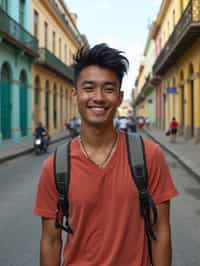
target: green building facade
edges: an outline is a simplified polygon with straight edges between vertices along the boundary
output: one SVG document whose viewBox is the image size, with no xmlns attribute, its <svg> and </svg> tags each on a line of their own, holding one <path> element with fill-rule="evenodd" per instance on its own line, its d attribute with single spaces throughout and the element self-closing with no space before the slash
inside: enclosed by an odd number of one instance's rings
<svg viewBox="0 0 200 266">
<path fill-rule="evenodd" d="M 30 0 L 21 0 L 17 1 L 7 0 L 0 0 L 0 144 L 7 140 L 16 141 L 20 141 L 22 137 L 32 136 L 32 130 L 31 126 L 32 122 L 31 75 L 31 71 L 32 65 L 38 54 L 38 45 L 37 41 L 30 33 Z"/>
</svg>

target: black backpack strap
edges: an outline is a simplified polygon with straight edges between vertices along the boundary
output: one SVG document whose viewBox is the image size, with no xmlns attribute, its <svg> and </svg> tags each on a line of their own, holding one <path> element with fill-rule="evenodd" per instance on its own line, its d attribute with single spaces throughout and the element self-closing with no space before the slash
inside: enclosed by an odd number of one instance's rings
<svg viewBox="0 0 200 266">
<path fill-rule="evenodd" d="M 157 210 L 155 205 L 151 197 L 148 192 L 147 188 L 148 182 L 148 176 L 146 163 L 144 143 L 142 137 L 137 133 L 127 133 L 126 136 L 129 163 L 133 179 L 135 183 L 139 193 L 141 211 L 141 215 L 144 217 L 146 234 L 147 234 L 148 243 L 150 259 L 153 266 L 152 256 L 151 240 L 156 240 L 156 237 L 153 231 L 153 226 L 157 221 Z M 151 223 L 151 212 L 153 215 L 153 223 Z"/>
<path fill-rule="evenodd" d="M 68 220 L 69 216 L 69 209 L 68 194 L 70 178 L 70 145 L 71 141 L 69 141 L 59 146 L 58 146 L 54 154 L 54 172 L 56 188 L 58 192 L 59 196 L 57 205 L 56 216 L 55 226 L 62 229 L 68 233 L 73 233 L 73 231 L 69 224 Z M 63 221 L 60 221 L 60 215 L 61 211 L 63 215 L 63 219 L 65 219 L 65 225 L 63 225 Z"/>
</svg>

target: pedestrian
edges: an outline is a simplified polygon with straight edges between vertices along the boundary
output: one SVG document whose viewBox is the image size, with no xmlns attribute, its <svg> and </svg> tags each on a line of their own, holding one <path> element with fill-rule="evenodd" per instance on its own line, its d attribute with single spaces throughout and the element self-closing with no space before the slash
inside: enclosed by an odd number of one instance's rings
<svg viewBox="0 0 200 266">
<path fill-rule="evenodd" d="M 177 131 L 178 127 L 178 123 L 175 117 L 173 117 L 170 123 L 171 142 L 176 142 Z"/>
<path fill-rule="evenodd" d="M 148 117 L 146 117 L 145 120 L 145 124 L 148 129 L 150 129 L 151 123 L 151 119 Z"/>
<path fill-rule="evenodd" d="M 144 117 L 142 116 L 138 116 L 137 119 L 137 124 L 140 129 L 144 127 L 145 121 Z"/>
<path fill-rule="evenodd" d="M 123 116 L 121 118 L 120 116 L 119 125 L 119 129 L 125 132 L 127 132 L 128 126 L 128 121 L 127 117 Z"/>
<path fill-rule="evenodd" d="M 116 129 L 119 129 L 120 122 L 120 118 L 117 116 L 115 116 L 113 120 L 113 124 Z"/>
<path fill-rule="evenodd" d="M 147 237 L 145 232 L 144 219 L 141 215 L 139 195 L 136 186 L 133 181 L 128 162 L 127 148 L 125 132 L 116 130 L 113 124 L 113 119 L 122 101 L 123 93 L 120 89 L 123 77 L 128 68 L 128 61 L 121 51 L 109 47 L 105 44 L 98 44 L 91 48 L 83 48 L 79 50 L 75 58 L 74 69 L 74 83 L 73 96 L 77 102 L 81 120 L 81 127 L 80 136 L 73 139 L 70 145 L 70 181 L 68 194 L 69 210 L 69 223 L 74 233 L 69 235 L 64 245 L 64 260 L 63 265 L 84 266 L 114 266 L 118 265 L 131 266 L 150 266 L 150 261 Z M 170 206 L 169 202 L 171 198 L 177 195 L 170 173 L 162 152 L 158 145 L 146 139 L 144 143 L 148 173 L 148 190 L 157 207 L 158 215 L 158 220 L 154 230 L 157 240 L 152 242 L 153 265 L 166 266 L 171 266 L 171 243 L 169 213 Z M 61 229 L 55 228 L 56 213 L 58 198 L 55 182 L 54 171 L 54 155 L 51 155 L 43 164 L 38 186 L 34 210 L 34 214 L 42 217 L 42 228 L 40 246 L 40 266 L 57 266 L 61 264 L 61 256 L 62 244 Z"/>
<path fill-rule="evenodd" d="M 130 130 L 130 131 L 134 133 L 135 132 L 137 132 L 136 121 L 136 120 L 134 116 L 130 116 L 128 119 L 128 127 Z"/>
</svg>

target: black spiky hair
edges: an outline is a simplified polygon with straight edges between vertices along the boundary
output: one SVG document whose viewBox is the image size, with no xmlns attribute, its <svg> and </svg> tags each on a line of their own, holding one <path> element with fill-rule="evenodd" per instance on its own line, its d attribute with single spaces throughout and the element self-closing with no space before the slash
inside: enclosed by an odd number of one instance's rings
<svg viewBox="0 0 200 266">
<path fill-rule="evenodd" d="M 107 44 L 103 43 L 99 44 L 98 44 L 91 48 L 85 47 L 80 48 L 74 58 L 74 62 L 73 66 L 74 72 L 74 83 L 75 89 L 77 86 L 77 81 L 79 77 L 81 71 L 85 68 L 92 65 L 98 66 L 102 68 L 106 68 L 113 71 L 116 75 L 119 81 L 121 88 L 121 85 L 124 74 L 128 72 L 129 63 L 128 59 L 124 56 L 122 51 L 109 47 Z"/>
</svg>

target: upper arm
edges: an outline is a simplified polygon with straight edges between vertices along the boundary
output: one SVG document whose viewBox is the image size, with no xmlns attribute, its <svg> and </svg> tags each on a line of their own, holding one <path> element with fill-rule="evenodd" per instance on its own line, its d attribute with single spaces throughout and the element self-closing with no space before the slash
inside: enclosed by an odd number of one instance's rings
<svg viewBox="0 0 200 266">
<path fill-rule="evenodd" d="M 55 223 L 55 219 L 47 218 L 42 217 L 42 232 L 41 236 L 42 240 L 45 240 L 52 243 L 56 241 L 61 241 L 61 230 L 57 228 L 56 229 Z"/>
<path fill-rule="evenodd" d="M 156 204 L 157 211 L 158 215 L 157 223 L 154 226 L 154 231 L 156 235 L 166 233 L 170 233 L 170 200 L 163 202 L 159 204 Z"/>
</svg>

